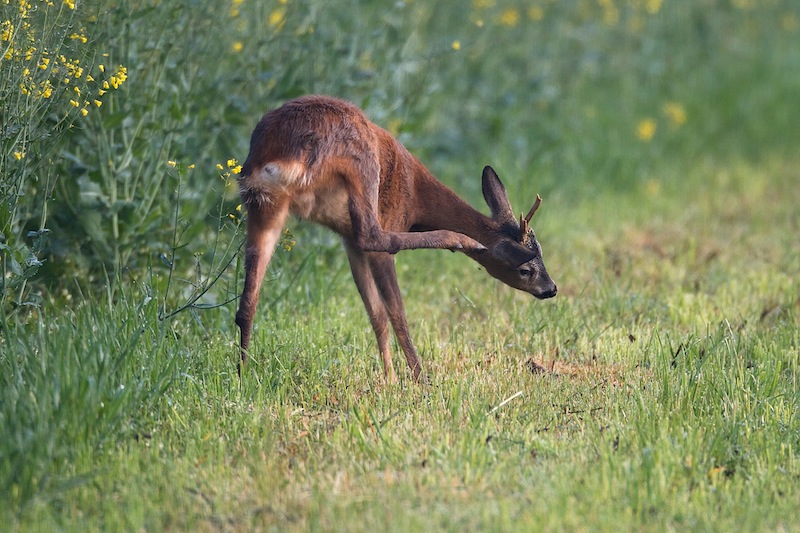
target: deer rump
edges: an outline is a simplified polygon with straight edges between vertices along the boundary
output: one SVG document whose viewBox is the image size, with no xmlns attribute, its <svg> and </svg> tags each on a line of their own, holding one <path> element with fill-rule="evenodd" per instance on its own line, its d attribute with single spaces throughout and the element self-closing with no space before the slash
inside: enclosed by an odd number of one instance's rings
<svg viewBox="0 0 800 533">
<path fill-rule="evenodd" d="M 415 380 L 420 379 L 422 369 L 408 330 L 407 321 L 392 256 L 403 249 L 445 249 L 465 253 L 503 283 L 543 299 L 555 296 L 558 290 L 544 267 L 541 248 L 529 223 L 541 203 L 539 195 L 527 215 L 516 218 L 499 177 L 489 165 L 483 169 L 482 192 L 491 212 L 491 218 L 481 214 L 439 181 L 388 132 L 372 123 L 361 110 L 349 103 L 326 96 L 308 96 L 293 100 L 264 115 L 252 133 L 249 153 L 239 176 L 239 191 L 247 212 L 245 252 L 245 281 L 236 318 L 240 330 L 241 370 L 245 362 L 261 283 L 289 213 L 325 226 L 341 235 L 349 259 L 351 271 L 375 333 L 387 381 L 396 382 L 389 346 L 390 323 Z"/>
</svg>

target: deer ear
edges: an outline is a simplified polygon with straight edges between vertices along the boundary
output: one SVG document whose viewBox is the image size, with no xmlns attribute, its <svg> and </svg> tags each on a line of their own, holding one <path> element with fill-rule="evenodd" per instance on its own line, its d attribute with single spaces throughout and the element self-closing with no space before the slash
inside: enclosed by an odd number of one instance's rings
<svg viewBox="0 0 800 533">
<path fill-rule="evenodd" d="M 512 267 L 517 268 L 523 264 L 535 258 L 535 254 L 531 249 L 510 240 L 503 239 L 496 245 L 492 248 L 492 255 L 496 258 L 502 261 Z"/>
<path fill-rule="evenodd" d="M 482 181 L 482 191 L 485 199 L 491 211 L 493 220 L 504 222 L 510 221 L 516 222 L 506 191 L 504 187 L 496 173 L 490 166 L 486 166 L 483 170 Z"/>
</svg>

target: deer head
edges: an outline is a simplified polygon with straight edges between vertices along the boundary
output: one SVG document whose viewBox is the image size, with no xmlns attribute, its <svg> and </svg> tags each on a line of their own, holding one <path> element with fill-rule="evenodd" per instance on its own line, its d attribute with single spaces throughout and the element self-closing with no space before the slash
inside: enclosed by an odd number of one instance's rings
<svg viewBox="0 0 800 533">
<path fill-rule="evenodd" d="M 482 183 L 483 194 L 492 214 L 492 219 L 496 225 L 493 243 L 484 243 L 489 250 L 472 255 L 476 260 L 484 266 L 489 274 L 510 286 L 529 293 L 540 299 L 550 298 L 556 295 L 557 287 L 547 272 L 542 257 L 542 250 L 529 223 L 542 201 L 539 195 L 526 216 L 521 215 L 517 221 L 511 206 L 505 188 L 494 170 L 487 165 L 483 170 Z"/>
</svg>

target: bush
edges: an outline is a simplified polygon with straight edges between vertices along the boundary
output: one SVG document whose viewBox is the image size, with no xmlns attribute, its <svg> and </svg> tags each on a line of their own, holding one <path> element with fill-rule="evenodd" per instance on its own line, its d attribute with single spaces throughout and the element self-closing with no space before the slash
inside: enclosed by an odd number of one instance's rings
<svg viewBox="0 0 800 533">
<path fill-rule="evenodd" d="M 41 258 L 48 232 L 48 197 L 55 180 L 53 169 L 65 141 L 65 133 L 107 99 L 106 92 L 123 80 L 124 69 L 111 72 L 94 69 L 91 63 L 95 51 L 89 43 L 85 28 L 80 23 L 73 2 L 59 3 L 23 0 L 19 2 L 5 2 L 0 5 L 0 118 L 0 198 L 0 261 L 3 267 L 0 282 L 0 305 L 4 309 L 10 304 L 19 306 L 30 302 L 27 285 L 42 265 Z"/>
</svg>

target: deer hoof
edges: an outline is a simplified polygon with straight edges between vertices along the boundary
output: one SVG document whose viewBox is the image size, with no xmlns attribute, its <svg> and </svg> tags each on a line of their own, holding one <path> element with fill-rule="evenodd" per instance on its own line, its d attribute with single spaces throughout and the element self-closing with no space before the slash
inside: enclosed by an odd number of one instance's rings
<svg viewBox="0 0 800 533">
<path fill-rule="evenodd" d="M 470 239 L 470 241 L 463 247 L 466 252 L 472 253 L 485 251 L 488 249 L 479 242 L 474 240 Z"/>
</svg>

